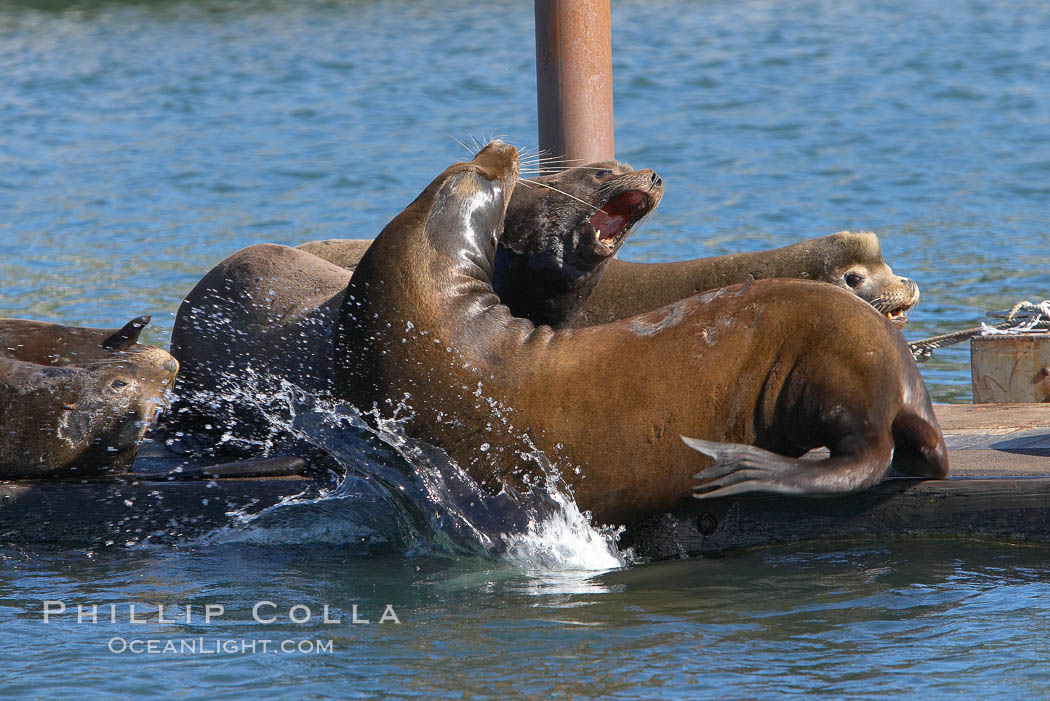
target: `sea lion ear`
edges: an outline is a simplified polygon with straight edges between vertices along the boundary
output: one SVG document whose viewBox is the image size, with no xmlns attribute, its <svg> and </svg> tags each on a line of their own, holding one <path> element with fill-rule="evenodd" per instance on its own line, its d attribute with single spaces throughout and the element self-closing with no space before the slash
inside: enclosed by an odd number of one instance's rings
<svg viewBox="0 0 1050 701">
<path fill-rule="evenodd" d="M 140 316 L 128 322 L 126 325 L 102 342 L 102 347 L 108 350 L 119 351 L 125 351 L 137 342 L 142 330 L 151 320 L 151 316 Z"/>
</svg>

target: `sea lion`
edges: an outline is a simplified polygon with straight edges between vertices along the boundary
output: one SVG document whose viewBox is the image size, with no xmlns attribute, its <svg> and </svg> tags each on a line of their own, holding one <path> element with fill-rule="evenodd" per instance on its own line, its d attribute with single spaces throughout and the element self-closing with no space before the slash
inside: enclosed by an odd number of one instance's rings
<svg viewBox="0 0 1050 701">
<path fill-rule="evenodd" d="M 800 278 L 830 283 L 852 292 L 884 314 L 899 327 L 906 323 L 908 312 L 919 302 L 919 288 L 913 280 L 895 274 L 883 259 L 877 235 L 869 232 L 842 231 L 827 236 L 809 239 L 777 249 L 665 263 L 639 263 L 616 260 L 610 262 L 601 281 L 583 309 L 577 325 L 586 326 L 601 324 L 646 312 L 694 294 L 752 280 L 772 278 Z"/>
<path fill-rule="evenodd" d="M 556 328 L 569 327 L 575 322 L 603 273 L 635 225 L 657 207 L 662 197 L 664 186 L 660 175 L 649 169 L 636 171 L 627 164 L 610 160 L 572 168 L 553 174 L 519 181 L 508 206 L 504 230 L 498 244 L 495 261 L 494 283 L 497 294 L 515 315 Z M 296 247 L 352 272 L 372 241 L 364 239 L 330 239 L 303 243 Z"/>
<path fill-rule="evenodd" d="M 321 397 L 330 392 L 334 364 L 333 337 L 336 316 L 351 273 L 302 250 L 274 244 L 260 244 L 241 249 L 217 265 L 201 279 L 180 305 L 173 328 L 170 350 L 182 367 L 175 385 L 172 410 L 165 416 L 161 427 L 170 445 L 176 449 L 207 452 L 264 453 L 287 436 L 266 416 L 271 402 L 280 400 L 283 380 Z"/>
<path fill-rule="evenodd" d="M 136 343 L 149 317 L 137 317 L 120 329 L 79 328 L 19 319 L 0 319 L 0 479 L 36 478 L 123 472 L 134 462 L 142 436 L 157 412 L 166 404 L 166 394 L 178 370 L 178 364 L 165 350 Z"/>
<path fill-rule="evenodd" d="M 500 259 L 510 247 L 531 251 L 543 239 L 544 227 L 517 227 L 512 238 L 502 239 L 497 251 L 496 291 L 516 315 L 557 328 L 592 326 L 643 313 L 694 294 L 752 280 L 771 278 L 798 278 L 830 283 L 852 292 L 883 313 L 897 326 L 903 326 L 911 309 L 919 303 L 920 291 L 914 280 L 895 274 L 883 258 L 877 236 L 869 232 L 843 231 L 775 249 L 664 263 L 641 263 L 612 259 L 598 269 L 600 276 L 593 278 L 588 288 L 594 290 L 579 308 L 565 307 L 561 318 L 544 311 L 540 287 L 530 291 L 526 283 L 508 289 L 500 284 Z M 297 247 L 352 272 L 371 241 L 367 239 L 329 239 L 303 243 Z M 533 278 L 541 280 L 559 275 L 563 270 L 555 260 Z M 538 266 L 544 257 L 536 257 L 531 265 Z M 522 300 L 514 299 L 515 292 L 523 293 Z"/>
<path fill-rule="evenodd" d="M 513 316 L 492 290 L 493 260 L 519 165 L 514 147 L 493 141 L 471 161 L 450 166 L 380 233 L 358 264 L 347 288 L 336 331 L 337 395 L 384 416 L 397 415 L 407 434 L 442 448 L 480 484 L 496 491 L 530 484 L 537 450 L 560 465 L 581 508 L 591 510 L 596 521 L 619 523 L 672 509 L 695 491 L 704 497 L 750 490 L 813 494 L 854 491 L 879 483 L 891 465 L 921 477 L 943 477 L 947 471 L 947 452 L 922 379 L 901 335 L 882 315 L 852 294 L 826 284 L 794 280 L 761 280 L 687 298 L 646 314 L 600 326 L 556 331 Z M 740 444 L 759 448 L 757 455 L 721 454 L 714 465 L 679 439 L 679 434 L 701 439 L 704 450 L 740 451 Z M 830 448 L 830 457 L 815 462 L 796 459 L 819 445 Z M 707 466 L 700 485 L 692 475 Z"/>
<path fill-rule="evenodd" d="M 350 272 L 372 240 L 315 241 L 295 248 L 263 243 L 237 251 L 210 271 L 186 297 L 176 316 L 170 350 L 182 365 L 175 392 L 175 405 L 164 421 L 167 433 L 195 434 L 193 439 L 178 441 L 185 448 L 217 447 L 226 452 L 268 451 L 283 435 L 266 416 L 267 399 L 280 392 L 283 380 L 322 397 L 330 392 L 334 356 L 331 336 Z M 497 266 L 503 266 L 503 298 L 519 300 L 518 313 L 534 309 L 537 322 L 559 325 L 574 318 L 608 262 L 636 224 L 657 206 L 664 190 L 661 178 L 651 170 L 634 171 L 629 165 L 610 161 L 527 182 L 511 200 L 503 239 L 513 243 L 497 253 Z M 533 234 L 543 225 L 548 233 L 541 238 Z"/>
<path fill-rule="evenodd" d="M 628 165 L 611 161 L 570 168 L 552 175 L 519 181 L 508 208 L 505 231 L 497 248 L 494 288 L 516 315 L 557 328 L 595 325 L 639 314 L 698 293 L 756 279 L 797 278 L 828 282 L 854 293 L 903 327 L 908 313 L 919 302 L 919 288 L 913 280 L 894 274 L 883 258 L 877 236 L 873 233 L 844 231 L 771 250 L 663 263 L 636 263 L 613 258 L 584 271 L 574 270 L 573 265 L 587 260 L 588 248 L 581 244 L 592 224 L 587 204 L 608 208 L 610 186 L 629 193 L 632 176 L 640 192 L 645 190 L 641 175 L 633 174 Z M 297 247 L 352 272 L 372 241 L 367 239 L 330 239 L 303 243 Z M 642 217 L 659 204 L 657 196 Z"/>
</svg>

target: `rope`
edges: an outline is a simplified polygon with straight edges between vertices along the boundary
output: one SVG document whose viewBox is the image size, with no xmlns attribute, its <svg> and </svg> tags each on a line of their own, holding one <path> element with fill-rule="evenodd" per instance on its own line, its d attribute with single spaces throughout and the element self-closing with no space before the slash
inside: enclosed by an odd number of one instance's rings
<svg viewBox="0 0 1050 701">
<path fill-rule="evenodd" d="M 930 358 L 934 350 L 959 343 L 979 335 L 999 335 L 1041 332 L 1050 329 L 1050 299 L 1037 304 L 1026 301 L 1020 302 L 1007 311 L 989 312 L 988 317 L 1007 317 L 1004 322 L 992 325 L 983 322 L 978 327 L 936 336 L 910 343 L 909 348 L 917 362 L 924 362 Z"/>
</svg>

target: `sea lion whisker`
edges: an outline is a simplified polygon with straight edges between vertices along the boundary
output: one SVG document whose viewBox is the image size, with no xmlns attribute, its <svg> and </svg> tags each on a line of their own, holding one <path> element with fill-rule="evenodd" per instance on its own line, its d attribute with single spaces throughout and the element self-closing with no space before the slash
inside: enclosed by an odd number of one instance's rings
<svg viewBox="0 0 1050 701">
<path fill-rule="evenodd" d="M 472 149 L 466 144 L 461 140 L 449 132 L 444 130 L 439 130 L 445 135 L 453 140 L 469 153 L 474 153 L 474 149 Z"/>
<path fill-rule="evenodd" d="M 526 155 L 519 157 L 519 165 L 541 165 L 564 170 L 564 167 L 559 159 L 546 158 L 535 155 Z"/>
<path fill-rule="evenodd" d="M 519 165 L 524 164 L 554 166 L 560 166 L 560 162 L 553 159 L 545 159 L 537 157 L 532 157 L 526 156 L 519 159 Z"/>
<path fill-rule="evenodd" d="M 602 212 L 609 216 L 609 213 L 604 211 L 601 207 L 597 207 L 592 204 L 548 184 L 533 180 L 528 182 L 532 185 L 537 185 L 554 191 L 592 208 L 593 212 Z M 519 180 L 517 184 L 521 184 L 525 182 L 524 180 Z"/>
</svg>

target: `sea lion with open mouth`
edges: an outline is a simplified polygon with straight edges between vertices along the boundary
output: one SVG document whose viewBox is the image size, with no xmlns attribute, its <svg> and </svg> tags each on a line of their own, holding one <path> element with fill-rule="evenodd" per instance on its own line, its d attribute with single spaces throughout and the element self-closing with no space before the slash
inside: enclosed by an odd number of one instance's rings
<svg viewBox="0 0 1050 701">
<path fill-rule="evenodd" d="M 621 522 L 669 510 L 692 494 L 707 497 L 751 491 L 825 495 L 862 489 L 881 481 L 891 465 L 920 477 L 944 477 L 948 456 L 926 389 L 902 337 L 884 316 L 852 294 L 825 284 L 794 280 L 762 280 L 691 297 L 639 316 L 601 326 L 557 331 L 514 317 L 493 291 L 494 257 L 518 170 L 516 149 L 493 141 L 470 162 L 452 165 L 383 230 L 358 264 L 346 290 L 336 331 L 336 394 L 363 409 L 398 416 L 407 433 L 444 449 L 478 482 L 493 490 L 530 484 L 536 448 L 561 466 L 580 507 L 591 511 L 599 522 Z M 830 448 L 830 457 L 816 462 L 796 459 L 820 445 Z M 696 437 L 700 451 L 716 457 L 714 465 L 678 436 Z"/>
<path fill-rule="evenodd" d="M 175 403 L 163 426 L 168 437 L 184 449 L 247 453 L 266 451 L 284 435 L 266 416 L 268 397 L 280 393 L 282 380 L 317 395 L 330 395 L 334 363 L 333 330 L 350 272 L 372 240 L 321 241 L 294 248 L 264 243 L 240 250 L 216 266 L 195 286 L 179 309 L 172 334 L 171 351 L 182 365 L 175 393 Z M 515 313 L 557 326 L 575 319 L 608 262 L 636 224 L 657 206 L 664 190 L 661 178 L 651 170 L 634 171 L 628 165 L 611 161 L 521 183 L 512 199 L 496 265 L 503 269 L 501 292 Z M 317 259 L 315 251 L 329 260 Z"/>
<path fill-rule="evenodd" d="M 124 472 L 136 457 L 141 438 L 159 410 L 166 405 L 166 394 L 178 370 L 178 364 L 165 350 L 136 343 L 150 317 L 137 317 L 120 329 L 79 328 L 19 319 L 0 319 L 0 479 L 39 478 Z"/>
<path fill-rule="evenodd" d="M 567 327 L 575 321 L 613 257 L 635 225 L 658 206 L 663 194 L 663 181 L 657 173 L 649 169 L 636 171 L 624 163 L 605 161 L 539 178 L 519 181 L 507 209 L 503 235 L 499 239 L 494 261 L 493 288 L 515 316 L 527 318 L 537 325 L 546 324 L 556 328 Z"/>
<path fill-rule="evenodd" d="M 663 194 L 663 180 L 651 169 L 635 171 L 627 163 L 604 161 L 539 177 L 519 180 L 507 210 L 506 223 L 495 254 L 494 289 L 515 315 L 556 328 L 566 328 L 574 324 L 609 264 L 617 264 L 613 257 L 638 222 L 657 208 Z M 353 272 L 372 239 L 330 239 L 302 243 L 297 248 Z"/>
</svg>

